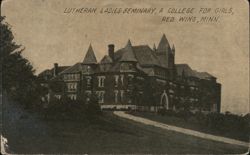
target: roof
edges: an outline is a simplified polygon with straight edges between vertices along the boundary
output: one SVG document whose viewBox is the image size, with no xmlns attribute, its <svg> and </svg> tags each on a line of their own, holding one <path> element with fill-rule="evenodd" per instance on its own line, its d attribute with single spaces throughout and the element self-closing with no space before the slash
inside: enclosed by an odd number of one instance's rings
<svg viewBox="0 0 250 155">
<path fill-rule="evenodd" d="M 84 64 L 96 64 L 97 62 L 97 60 L 92 47 L 91 45 L 91 43 L 87 52 L 83 61 Z"/>
<path fill-rule="evenodd" d="M 111 57 L 107 55 L 105 55 L 100 62 L 102 64 L 108 64 L 113 62 Z"/>
<path fill-rule="evenodd" d="M 136 61 L 141 65 L 155 65 L 163 67 L 157 57 L 155 52 L 147 45 L 132 46 L 130 40 L 129 40 L 125 48 L 120 49 L 116 51 L 114 57 L 114 61 Z"/>
<path fill-rule="evenodd" d="M 116 63 L 110 68 L 110 72 L 119 72 L 120 68 L 120 63 Z"/>
<path fill-rule="evenodd" d="M 178 75 L 182 76 L 180 75 L 184 74 L 184 76 L 193 76 L 194 75 L 193 71 L 189 65 L 187 64 L 176 64 L 176 68 L 177 74 Z"/>
<path fill-rule="evenodd" d="M 41 72 L 38 76 L 42 76 L 50 74 L 53 75 L 54 67 L 50 69 L 47 69 Z M 70 67 L 71 66 L 58 66 L 58 74 L 66 69 Z"/>
<path fill-rule="evenodd" d="M 72 73 L 77 73 L 81 71 L 82 67 L 82 63 L 76 63 L 76 64 L 68 68 L 59 74 Z"/>
<path fill-rule="evenodd" d="M 142 45 L 138 46 L 133 46 L 133 50 L 136 57 L 140 65 L 154 65 L 161 66 L 160 61 L 158 60 L 156 55 L 154 51 L 147 45 Z"/>
<path fill-rule="evenodd" d="M 201 79 L 206 79 L 215 78 L 214 76 L 206 72 L 199 72 L 195 70 L 192 70 L 190 66 L 186 64 L 178 64 L 174 65 L 176 66 L 177 75 L 182 76 L 184 73 L 184 76 L 193 77 L 195 77 Z"/>
<path fill-rule="evenodd" d="M 160 41 L 156 52 L 162 52 L 171 51 L 171 49 L 168 41 L 165 34 L 164 33 Z"/>
<path fill-rule="evenodd" d="M 137 58 L 136 60 L 132 45 L 129 39 L 128 42 L 125 48 L 123 48 L 124 52 L 120 60 L 121 61 L 133 62 L 137 62 Z"/>
<path fill-rule="evenodd" d="M 198 72 L 194 70 L 192 71 L 194 71 L 194 75 L 199 78 L 202 79 L 215 78 L 214 76 L 206 72 Z"/>
</svg>

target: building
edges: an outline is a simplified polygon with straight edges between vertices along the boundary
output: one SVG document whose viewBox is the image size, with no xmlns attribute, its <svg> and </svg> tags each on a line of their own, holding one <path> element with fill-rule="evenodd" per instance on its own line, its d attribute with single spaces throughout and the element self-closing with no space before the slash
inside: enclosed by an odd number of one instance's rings
<svg viewBox="0 0 250 155">
<path fill-rule="evenodd" d="M 52 69 L 43 71 L 39 76 L 42 80 L 42 84 L 49 87 L 50 91 L 47 97 L 55 97 L 59 99 L 64 95 L 66 95 L 73 100 L 81 98 L 88 102 L 93 94 L 98 96 L 99 103 L 103 109 L 144 109 L 156 111 L 160 108 L 173 109 L 173 110 L 184 109 L 197 110 L 211 112 L 220 112 L 221 92 L 221 84 L 217 83 L 215 77 L 206 72 L 199 72 L 192 69 L 186 64 L 175 64 L 175 49 L 174 44 L 171 48 L 168 41 L 164 33 L 157 48 L 155 46 L 151 48 L 147 45 L 132 46 L 130 39 L 124 47 L 115 51 L 115 46 L 112 44 L 108 45 L 108 52 L 98 63 L 95 54 L 91 44 L 82 62 L 77 63 L 72 66 L 59 66 L 56 63 Z"/>
</svg>

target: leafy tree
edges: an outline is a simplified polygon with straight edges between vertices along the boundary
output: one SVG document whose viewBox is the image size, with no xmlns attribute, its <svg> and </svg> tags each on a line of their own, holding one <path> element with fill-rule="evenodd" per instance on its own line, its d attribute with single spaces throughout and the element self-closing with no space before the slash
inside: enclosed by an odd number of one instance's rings
<svg viewBox="0 0 250 155">
<path fill-rule="evenodd" d="M 36 80 L 36 76 L 34 75 L 34 71 L 35 71 L 30 63 L 27 59 L 22 56 L 22 52 L 24 51 L 24 48 L 20 45 L 15 42 L 14 39 L 13 33 L 12 33 L 10 25 L 8 23 L 4 22 L 5 17 L 0 16 L 0 33 L 1 31 L 0 40 L 0 66 L 1 66 L 0 70 L 2 86 L 2 91 L 6 92 L 11 98 L 18 101 L 23 104 L 28 105 L 33 101 L 38 99 L 38 94 L 36 93 L 40 92 L 40 89 L 36 86 L 39 86 Z"/>
</svg>

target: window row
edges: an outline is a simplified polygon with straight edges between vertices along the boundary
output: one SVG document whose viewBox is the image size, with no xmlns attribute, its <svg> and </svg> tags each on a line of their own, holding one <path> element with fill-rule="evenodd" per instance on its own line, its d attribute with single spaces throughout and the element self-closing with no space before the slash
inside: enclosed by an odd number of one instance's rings
<svg viewBox="0 0 250 155">
<path fill-rule="evenodd" d="M 80 74 L 64 74 L 64 80 L 80 80 Z"/>
<path fill-rule="evenodd" d="M 115 94 L 115 103 L 118 103 L 119 100 L 119 97 L 120 97 L 120 100 L 121 102 L 124 102 L 124 90 L 120 90 L 120 91 L 116 90 L 114 91 L 114 94 Z M 119 92 L 121 92 L 119 93 Z M 119 95 L 120 94 L 120 95 Z"/>
<path fill-rule="evenodd" d="M 120 102 L 124 102 L 124 98 L 125 100 L 124 95 L 124 90 L 120 90 L 119 92 L 119 90 L 115 90 L 114 93 L 115 98 L 113 99 L 115 99 L 115 103 L 118 103 L 120 100 Z M 96 92 L 98 99 L 98 103 L 104 103 L 105 91 L 96 91 Z"/>
<path fill-rule="evenodd" d="M 115 87 L 118 87 L 119 85 L 119 81 L 121 85 L 124 85 L 124 75 L 116 75 L 114 76 L 115 80 Z"/>
<path fill-rule="evenodd" d="M 73 92 L 77 91 L 77 83 L 68 83 L 66 84 L 67 86 L 67 91 L 69 92 Z"/>
<path fill-rule="evenodd" d="M 124 85 L 124 75 L 115 75 L 114 77 L 115 83 L 115 87 L 118 87 L 120 85 Z M 105 76 L 100 76 L 96 77 L 98 78 L 98 87 L 104 87 L 105 80 Z M 86 78 L 86 83 L 87 87 L 91 87 L 91 82 L 92 78 L 93 77 L 89 76 L 84 77 Z"/>
</svg>

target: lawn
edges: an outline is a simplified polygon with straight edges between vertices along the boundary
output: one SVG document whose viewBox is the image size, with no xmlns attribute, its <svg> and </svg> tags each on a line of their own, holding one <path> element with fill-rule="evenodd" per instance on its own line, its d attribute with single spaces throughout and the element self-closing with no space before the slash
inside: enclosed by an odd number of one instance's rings
<svg viewBox="0 0 250 155">
<path fill-rule="evenodd" d="M 241 131 L 243 132 L 239 131 L 242 129 L 237 130 L 237 132 L 227 130 L 227 132 L 222 132 L 215 128 L 209 128 L 205 125 L 198 122 L 195 118 L 191 116 L 185 119 L 171 115 L 160 115 L 155 113 L 143 112 L 130 112 L 130 114 L 137 116 L 142 117 L 155 121 L 175 126 L 198 131 L 215 135 L 222 136 L 239 140 L 248 142 L 249 140 L 249 138 L 248 136 L 245 132 Z"/>
<path fill-rule="evenodd" d="M 110 153 L 114 154 L 123 153 L 173 153 L 177 154 L 182 153 L 196 154 L 201 153 L 217 153 L 221 154 L 228 153 L 243 153 L 247 151 L 247 149 L 242 147 L 206 140 L 186 135 L 160 129 L 120 118 L 112 114 L 112 112 L 105 112 L 102 117 L 94 121 L 89 122 L 85 121 L 58 121 L 54 120 L 48 121 L 42 120 L 30 114 L 21 112 L 13 111 L 18 115 L 14 115 L 8 112 L 4 117 L 3 124 L 6 138 L 8 139 L 8 144 L 12 153 L 79 153 Z M 7 115 L 11 116 L 9 119 Z"/>
</svg>

